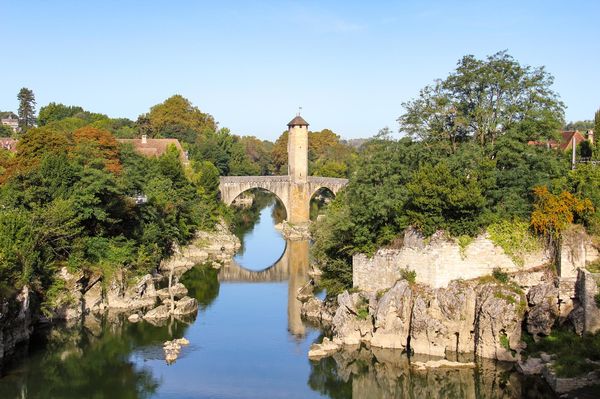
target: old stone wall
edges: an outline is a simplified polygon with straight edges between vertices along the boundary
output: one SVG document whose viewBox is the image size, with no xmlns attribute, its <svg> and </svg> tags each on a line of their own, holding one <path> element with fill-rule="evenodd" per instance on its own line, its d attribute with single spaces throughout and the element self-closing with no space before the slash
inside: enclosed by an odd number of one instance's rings
<svg viewBox="0 0 600 399">
<path fill-rule="evenodd" d="M 467 280 L 490 275 L 496 267 L 508 273 L 529 270 L 554 262 L 550 250 L 542 249 L 525 255 L 522 262 L 518 263 L 505 253 L 503 249 L 492 242 L 485 233 L 477 237 L 463 249 L 455 240 L 446 237 L 442 232 L 438 232 L 427 242 L 414 231 L 409 229 L 405 235 L 403 248 L 397 249 L 379 249 L 372 258 L 360 253 L 353 257 L 353 286 L 366 291 L 376 291 L 391 287 L 401 276 L 401 271 L 405 269 L 416 272 L 416 282 L 436 288 L 446 287 L 450 281 L 458 279 Z M 575 226 L 569 230 L 562 242 L 559 271 L 559 275 L 562 279 L 574 282 L 577 277 L 577 270 L 600 258 L 600 253 L 594 246 L 590 237 L 581 229 Z"/>
<path fill-rule="evenodd" d="M 377 291 L 391 287 L 401 276 L 402 269 L 416 271 L 416 281 L 421 284 L 428 285 L 434 288 L 446 287 L 450 281 L 460 279 L 466 280 L 488 275 L 496 268 L 509 272 L 531 269 L 550 262 L 551 258 L 547 251 L 542 250 L 526 255 L 522 265 L 517 264 L 513 259 L 504 253 L 503 249 L 497 246 L 485 235 L 480 235 L 471 243 L 463 249 L 454 240 L 446 238 L 442 233 L 436 233 L 427 244 L 422 238 L 415 238 L 415 233 L 408 231 L 403 248 L 397 249 L 380 249 L 374 256 L 370 258 L 363 254 L 358 254 L 353 257 L 353 286 L 367 291 Z"/>
</svg>

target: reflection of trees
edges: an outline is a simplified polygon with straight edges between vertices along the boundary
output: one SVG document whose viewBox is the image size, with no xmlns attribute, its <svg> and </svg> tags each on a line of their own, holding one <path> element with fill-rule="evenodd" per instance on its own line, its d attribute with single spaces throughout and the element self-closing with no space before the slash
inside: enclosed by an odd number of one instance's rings
<svg viewBox="0 0 600 399">
<path fill-rule="evenodd" d="M 351 380 L 347 380 L 338 374 L 338 366 L 336 362 L 332 357 L 328 357 L 320 360 L 321 361 L 311 363 L 311 371 L 308 382 L 308 386 L 312 389 L 333 399 L 342 398 L 352 398 L 352 384 Z"/>
<path fill-rule="evenodd" d="M 43 344 L 29 355 L 23 364 L 18 366 L 18 372 L 14 372 L 8 377 L 0 380 L 0 397 L 5 398 L 19 397 L 44 398 L 136 398 L 149 397 L 157 391 L 159 383 L 152 375 L 149 369 L 136 366 L 129 358 L 134 349 L 146 346 L 155 347 L 158 356 L 162 356 L 162 342 L 173 337 L 181 337 L 186 329 L 186 324 L 175 320 L 170 325 L 162 327 L 154 327 L 144 323 L 135 324 L 123 322 L 117 318 L 100 320 L 89 315 L 83 324 L 74 328 L 58 327 L 51 329 L 43 340 Z"/>
<path fill-rule="evenodd" d="M 218 295 L 220 287 L 218 279 L 218 270 L 207 264 L 205 265 L 197 265 L 183 275 L 181 281 L 188 289 L 188 295 L 197 300 L 201 309 L 205 309 L 215 300 Z"/>
<path fill-rule="evenodd" d="M 312 389 L 333 398 L 373 399 L 394 398 L 493 398 L 502 399 L 527 397 L 536 398 L 549 398 L 554 397 L 548 387 L 540 380 L 525 379 L 513 369 L 513 365 L 481 360 L 477 369 L 430 369 L 426 371 L 418 371 L 411 368 L 408 357 L 396 350 L 370 349 L 358 348 L 344 350 L 317 362 L 311 362 L 311 373 L 309 377 L 308 384 Z M 427 357 L 420 356 L 419 361 L 427 361 Z"/>
</svg>

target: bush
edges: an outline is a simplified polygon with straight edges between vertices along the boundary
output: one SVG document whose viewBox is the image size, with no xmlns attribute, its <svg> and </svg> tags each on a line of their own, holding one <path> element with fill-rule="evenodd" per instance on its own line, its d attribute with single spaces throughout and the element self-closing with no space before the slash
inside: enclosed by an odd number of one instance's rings
<svg viewBox="0 0 600 399">
<path fill-rule="evenodd" d="M 492 273 L 493 278 L 497 280 L 499 282 L 503 284 L 504 284 L 508 283 L 509 279 L 509 275 L 505 272 L 503 271 L 499 268 L 495 268 Z"/>
<path fill-rule="evenodd" d="M 501 247 L 507 255 L 511 257 L 516 264 L 523 265 L 524 261 L 524 255 L 540 248 L 541 244 L 537 237 L 532 234 L 529 229 L 529 223 L 525 221 L 517 219 L 513 219 L 512 221 L 504 220 L 492 224 L 488 226 L 487 230 L 493 243 Z"/>
<path fill-rule="evenodd" d="M 585 334 L 581 337 L 569 330 L 561 329 L 552 331 L 550 335 L 539 340 L 539 342 L 534 342 L 530 335 L 524 334 L 523 339 L 527 343 L 526 354 L 529 356 L 536 356 L 543 352 L 556 355 L 556 359 L 554 365 L 556 372 L 559 377 L 574 377 L 582 375 L 595 369 L 600 369 L 599 366 L 588 362 L 587 359 L 594 361 L 600 360 L 600 333 L 592 334 Z"/>
<path fill-rule="evenodd" d="M 415 284 L 416 282 L 416 275 L 417 277 L 416 271 L 412 271 L 407 269 L 401 269 L 400 271 L 401 279 L 407 280 L 406 281 L 410 284 Z"/>
</svg>

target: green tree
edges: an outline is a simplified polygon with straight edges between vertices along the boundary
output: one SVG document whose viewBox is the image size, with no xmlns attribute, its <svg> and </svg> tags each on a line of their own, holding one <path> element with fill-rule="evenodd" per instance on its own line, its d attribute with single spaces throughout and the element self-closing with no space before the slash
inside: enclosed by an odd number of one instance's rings
<svg viewBox="0 0 600 399">
<path fill-rule="evenodd" d="M 47 105 L 40 108 L 38 119 L 38 126 L 43 126 L 51 122 L 58 121 L 66 118 L 71 117 L 84 112 L 83 108 L 79 106 L 67 106 L 63 104 L 59 103 L 52 102 Z"/>
<path fill-rule="evenodd" d="M 19 102 L 18 114 L 19 120 L 19 126 L 21 133 L 25 132 L 34 125 L 36 120 L 35 115 L 35 104 L 36 106 L 35 97 L 33 91 L 27 88 L 23 87 L 18 93 L 17 98 Z"/>
<path fill-rule="evenodd" d="M 12 137 L 14 134 L 13 129 L 8 126 L 1 124 L 0 125 L 0 137 Z"/>
<path fill-rule="evenodd" d="M 456 151 L 457 144 L 466 140 L 474 140 L 484 146 L 489 144 L 493 146 L 499 137 L 512 130 L 527 131 L 527 140 L 554 137 L 562 125 L 564 106 L 552 88 L 553 78 L 543 67 L 535 68 L 521 65 L 506 52 L 502 51 L 491 56 L 484 60 L 480 60 L 471 55 L 463 57 L 458 63 L 456 70 L 445 79 L 436 81 L 434 85 L 424 88 L 417 99 L 404 103 L 406 111 L 398 120 L 402 130 L 412 137 L 431 142 L 442 141 L 446 143 L 451 151 Z"/>
<path fill-rule="evenodd" d="M 597 158 L 600 158 L 600 109 L 596 111 L 594 119 L 594 125 L 595 143 L 596 151 L 598 154 Z"/>
<path fill-rule="evenodd" d="M 172 137 L 191 144 L 195 142 L 197 138 L 217 130 L 217 124 L 211 115 L 200 111 L 197 107 L 193 106 L 189 100 L 180 95 L 173 95 L 163 102 L 152 107 L 147 115 L 143 115 L 138 119 L 138 123 L 142 126 L 148 127 L 154 137 Z"/>
</svg>

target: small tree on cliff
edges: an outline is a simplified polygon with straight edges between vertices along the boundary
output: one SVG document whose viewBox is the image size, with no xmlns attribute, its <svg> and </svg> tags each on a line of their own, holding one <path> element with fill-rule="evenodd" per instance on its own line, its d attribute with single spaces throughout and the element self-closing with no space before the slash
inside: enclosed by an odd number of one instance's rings
<svg viewBox="0 0 600 399">
<path fill-rule="evenodd" d="M 587 214 L 593 212 L 594 208 L 591 201 L 586 198 L 582 200 L 567 191 L 563 191 L 558 195 L 551 193 L 546 186 L 538 186 L 533 189 L 535 197 L 534 210 L 531 216 L 531 225 L 536 232 L 544 236 L 548 241 L 554 251 L 555 256 L 560 256 L 559 252 L 562 233 L 574 221 L 576 217 L 582 218 Z"/>
</svg>

